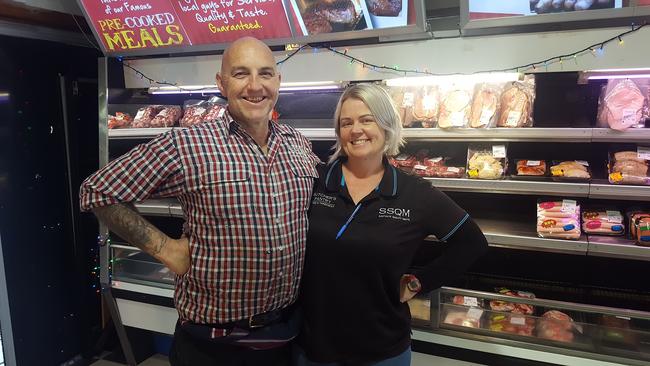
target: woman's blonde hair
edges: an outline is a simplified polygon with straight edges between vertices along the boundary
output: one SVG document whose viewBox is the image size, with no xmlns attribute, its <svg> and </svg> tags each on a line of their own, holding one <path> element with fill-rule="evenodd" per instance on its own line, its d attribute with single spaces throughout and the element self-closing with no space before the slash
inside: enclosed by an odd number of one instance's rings
<svg viewBox="0 0 650 366">
<path fill-rule="evenodd" d="M 377 124 L 385 132 L 385 138 L 384 155 L 390 156 L 396 155 L 404 144 L 402 136 L 402 126 L 400 117 L 398 111 L 386 89 L 380 85 L 368 83 L 359 83 L 348 87 L 341 96 L 337 105 L 334 116 L 334 126 L 337 139 L 333 148 L 334 152 L 329 159 L 330 162 L 337 159 L 345 154 L 340 143 L 340 116 L 342 104 L 349 99 L 357 99 L 363 102 L 368 108 L 375 119 Z"/>
</svg>

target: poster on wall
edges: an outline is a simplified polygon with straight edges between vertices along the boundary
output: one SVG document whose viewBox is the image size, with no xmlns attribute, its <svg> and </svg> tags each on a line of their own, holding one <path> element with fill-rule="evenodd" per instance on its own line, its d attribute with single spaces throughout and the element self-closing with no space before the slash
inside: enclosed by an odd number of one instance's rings
<svg viewBox="0 0 650 366">
<path fill-rule="evenodd" d="M 183 52 L 223 48 L 225 44 L 244 36 L 252 36 L 272 44 L 281 44 L 294 42 L 329 41 L 377 36 L 425 32 L 424 8 L 422 0 L 78 0 L 93 31 L 106 54 L 124 55 L 133 54 L 139 55 L 179 51 Z"/>
<path fill-rule="evenodd" d="M 518 16 L 530 16 L 544 14 L 609 9 L 616 9 L 629 6 L 629 0 L 469 0 L 469 19 L 474 20 L 500 18 Z"/>
</svg>

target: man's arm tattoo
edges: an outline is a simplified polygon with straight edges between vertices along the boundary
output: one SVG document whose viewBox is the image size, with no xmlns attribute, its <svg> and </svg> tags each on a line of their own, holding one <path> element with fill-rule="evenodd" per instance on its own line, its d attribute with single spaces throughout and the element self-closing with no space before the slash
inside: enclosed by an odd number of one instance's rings
<svg viewBox="0 0 650 366">
<path fill-rule="evenodd" d="M 133 205 L 121 203 L 117 204 L 95 208 L 93 211 L 100 221 L 105 224 L 108 228 L 133 245 L 150 254 L 155 255 L 159 254 L 167 243 L 167 237 L 139 214 Z"/>
</svg>

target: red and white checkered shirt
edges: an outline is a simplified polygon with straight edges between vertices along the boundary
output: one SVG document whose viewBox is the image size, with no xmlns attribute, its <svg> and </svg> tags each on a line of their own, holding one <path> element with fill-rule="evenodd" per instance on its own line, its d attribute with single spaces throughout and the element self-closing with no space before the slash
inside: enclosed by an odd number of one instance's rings
<svg viewBox="0 0 650 366">
<path fill-rule="evenodd" d="M 135 148 L 86 179 L 81 186 L 80 197 L 82 211 L 114 203 L 141 201 L 149 198 L 178 197 L 186 217 L 185 230 L 190 242 L 191 266 L 189 272 L 176 278 L 175 302 L 181 319 L 200 324 L 226 323 L 287 306 L 295 301 L 301 277 L 308 223 L 307 215 L 318 161 L 307 139 L 290 126 L 270 122 L 267 155 L 227 112 L 223 118 L 187 129 L 175 129 Z"/>
</svg>

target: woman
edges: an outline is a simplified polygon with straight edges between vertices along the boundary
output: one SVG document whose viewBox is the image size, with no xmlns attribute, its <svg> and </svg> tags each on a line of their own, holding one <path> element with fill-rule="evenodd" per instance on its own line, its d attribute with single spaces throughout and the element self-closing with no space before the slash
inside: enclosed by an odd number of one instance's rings
<svg viewBox="0 0 650 366">
<path fill-rule="evenodd" d="M 388 94 L 380 85 L 358 84 L 347 89 L 340 98 L 334 117 L 337 140 L 334 153 L 326 166 L 322 166 L 312 201 L 303 280 L 301 288 L 301 302 L 305 317 L 298 343 L 302 349 L 297 357 L 299 366 L 348 366 L 352 365 L 397 366 L 410 365 L 410 313 L 406 302 L 419 292 L 426 293 L 439 287 L 448 280 L 466 270 L 487 248 L 485 237 L 468 215 L 449 198 L 423 179 L 403 173 L 388 164 L 386 157 L 396 154 L 403 143 L 399 115 Z M 419 271 L 409 272 L 409 267 L 421 242 L 431 233 L 449 244 L 444 254 Z"/>
</svg>

